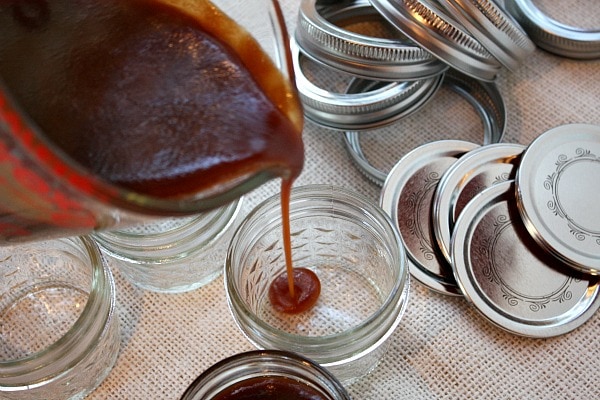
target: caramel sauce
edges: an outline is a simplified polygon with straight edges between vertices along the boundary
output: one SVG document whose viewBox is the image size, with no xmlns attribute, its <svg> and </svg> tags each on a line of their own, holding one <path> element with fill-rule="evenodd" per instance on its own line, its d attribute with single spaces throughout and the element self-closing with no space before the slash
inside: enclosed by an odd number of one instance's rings
<svg viewBox="0 0 600 400">
<path fill-rule="evenodd" d="M 163 1 L 63 0 L 51 2 L 37 1 L 45 5 L 44 21 L 23 25 L 24 16 L 16 17 L 20 1 L 3 6 L 0 28 L 0 74 L 21 105 L 50 139 L 73 159 L 97 175 L 117 185 L 151 196 L 172 197 L 197 193 L 260 171 L 266 171 L 293 180 L 302 170 L 301 110 L 292 88 L 250 35 L 206 2 Z"/>
<path fill-rule="evenodd" d="M 295 90 L 247 32 L 206 0 L 119 1 L 113 0 L 34 0 L 0 4 L 0 76 L 21 107 L 53 143 L 72 159 L 102 179 L 141 194 L 165 198 L 185 197 L 265 171 L 282 178 L 281 198 L 284 242 L 290 299 L 297 299 L 292 269 L 289 221 L 289 198 L 292 184 L 303 168 L 302 111 Z M 314 283 L 301 290 L 317 287 Z"/>
<path fill-rule="evenodd" d="M 257 377 L 247 379 L 237 383 L 225 389 L 212 398 L 215 400 L 253 400 L 257 399 L 266 400 L 277 400 L 281 399 L 292 400 L 324 400 L 328 398 L 319 391 L 312 387 L 289 378 L 281 377 Z"/>
<path fill-rule="evenodd" d="M 313 307 L 320 295 L 320 282 L 316 274 L 311 270 L 304 268 L 292 268 L 292 276 L 286 271 L 275 278 L 269 288 L 269 299 L 274 309 L 280 312 L 291 314 L 295 314 L 303 312 Z M 291 282 L 293 289 L 292 291 L 289 286 Z"/>
<path fill-rule="evenodd" d="M 286 271 L 275 278 L 270 285 L 268 294 L 270 303 L 276 311 L 292 314 L 300 313 L 312 308 L 319 298 L 321 286 L 318 276 L 310 270 L 303 268 L 294 268 L 292 258 L 291 232 L 290 221 L 290 199 L 292 186 L 292 182 L 283 181 L 281 193 L 282 224 L 283 244 L 286 266 Z"/>
</svg>

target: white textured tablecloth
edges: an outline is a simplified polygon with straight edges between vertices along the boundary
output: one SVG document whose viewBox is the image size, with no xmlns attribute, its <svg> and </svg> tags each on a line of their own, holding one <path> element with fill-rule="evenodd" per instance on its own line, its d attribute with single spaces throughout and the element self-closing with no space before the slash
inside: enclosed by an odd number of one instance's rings
<svg viewBox="0 0 600 400">
<path fill-rule="evenodd" d="M 596 315 L 584 325 L 569 334 L 550 339 L 531 339 L 515 336 L 491 325 L 463 299 L 434 294 L 413 279 L 408 309 L 393 337 L 389 352 L 377 369 L 348 388 L 354 399 L 600 399 L 600 386 L 596 380 L 600 369 L 600 315 Z M 232 354 L 253 349 L 236 327 L 227 307 L 222 277 L 196 291 L 176 295 L 158 294 L 135 289 L 114 270 L 117 282 L 117 304 L 122 334 L 122 345 L 115 368 L 97 390 L 90 395 L 90 399 L 178 399 L 189 384 L 210 365 Z M 526 144 L 548 129 L 567 123 L 600 123 L 600 61 L 577 61 L 556 56 L 538 49 L 516 72 L 503 71 L 496 81 L 507 105 L 508 119 L 504 141 Z M 379 167 L 388 169 L 406 152 L 422 143 L 443 138 L 455 138 L 480 141 L 482 126 L 474 110 L 458 95 L 444 89 L 422 110 L 388 128 L 362 134 L 365 154 Z M 306 146 L 306 167 L 296 185 L 319 183 L 343 185 L 378 201 L 380 188 L 368 181 L 355 167 L 346 153 L 340 133 L 328 130 L 307 122 L 304 134 Z M 557 19 L 581 26 L 600 27 L 600 10 L 597 0 L 584 0 L 565 2 L 537 0 L 537 4 Z M 244 214 L 265 197 L 278 192 L 279 182 L 272 182 L 249 194 L 246 199 Z M 299 0 L 281 0 L 290 33 L 294 30 Z"/>
</svg>

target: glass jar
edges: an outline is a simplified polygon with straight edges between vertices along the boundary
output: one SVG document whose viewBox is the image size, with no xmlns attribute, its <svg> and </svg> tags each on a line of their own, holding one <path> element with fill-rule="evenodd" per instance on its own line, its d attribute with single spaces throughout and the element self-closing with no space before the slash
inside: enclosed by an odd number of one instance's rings
<svg viewBox="0 0 600 400">
<path fill-rule="evenodd" d="M 117 316 L 115 312 L 115 290 L 112 275 L 102 259 L 99 249 L 93 241 L 86 237 L 67 239 L 62 239 L 10 247 L 0 247 L 0 399 L 82 399 L 102 382 L 114 365 L 119 351 L 120 339 Z"/>
<path fill-rule="evenodd" d="M 243 393 L 244 389 L 277 383 L 283 384 L 283 389 L 287 384 L 304 392 L 305 397 L 285 397 L 280 391 L 275 393 L 267 391 L 272 396 L 267 398 L 273 398 L 325 400 L 350 400 L 350 396 L 336 378 L 326 370 L 310 360 L 290 352 L 271 350 L 252 351 L 235 355 L 217 363 L 204 372 L 190 385 L 181 398 L 181 400 L 208 400 L 216 398 L 224 399 L 224 395 L 235 386 L 237 391 L 247 395 L 243 398 L 249 398 L 249 394 Z M 308 397 L 307 393 L 311 393 L 314 397 Z"/>
<path fill-rule="evenodd" d="M 83 167 L 49 139 L 31 113 L 49 107 L 71 87 L 67 81 L 57 96 L 46 96 L 28 85 L 37 85 L 41 88 L 71 76 L 69 69 L 50 76 L 50 68 L 66 68 L 79 63 L 64 57 L 74 57 L 99 43 L 107 28 L 92 17 L 81 16 L 83 12 L 106 6 L 101 0 L 85 8 L 75 1 L 71 5 L 65 0 L 61 2 L 36 1 L 32 2 L 0 2 L 0 185 L 0 244 L 85 235 L 97 230 L 113 230 L 161 217 L 175 217 L 192 215 L 224 205 L 272 179 L 281 176 L 281 166 L 268 164 L 250 164 L 234 174 L 226 175 L 216 183 L 210 181 L 194 193 L 174 196 L 162 192 L 158 195 L 145 194 L 104 180 Z M 160 0 L 167 6 L 194 17 L 219 15 L 215 6 L 226 15 L 225 22 L 234 20 L 235 24 L 212 24 L 223 29 L 222 39 L 235 41 L 235 37 L 249 33 L 267 56 L 257 58 L 255 48 L 250 55 L 246 45 L 244 57 L 255 59 L 255 70 L 249 71 L 256 79 L 257 72 L 268 71 L 258 82 L 262 89 L 279 82 L 286 90 L 272 90 L 273 104 L 293 111 L 290 116 L 294 126 L 301 126 L 302 114 L 291 77 L 293 73 L 285 23 L 277 0 L 256 0 L 237 2 L 218 0 L 210 1 Z M 84 30 L 91 45 L 83 44 L 71 51 L 56 50 L 59 39 L 79 43 Z M 76 109 L 71 116 L 50 111 L 49 115 L 60 124 L 82 115 Z M 48 58 L 48 69 L 41 73 L 36 63 L 27 59 L 32 55 Z M 151 124 L 158 110 L 145 110 L 148 115 L 144 123 Z M 143 159 L 138 148 L 131 146 L 129 157 Z M 23 97 L 31 93 L 35 103 L 33 107 L 24 104 Z M 233 99 L 223 98 L 217 106 L 232 107 Z M 96 149 L 111 141 L 100 134 Z M 175 113 L 163 123 L 173 125 L 179 113 Z M 177 159 L 170 152 L 156 162 Z M 206 78 L 207 83 L 222 82 L 219 75 L 216 79 Z M 203 113 L 206 120 L 215 119 L 210 112 Z M 188 87 L 187 82 L 179 82 L 180 87 Z M 68 143 L 79 143 L 77 136 Z M 229 29 L 236 24 L 244 29 Z M 148 142 L 140 139 L 139 148 Z M 88 33 L 94 29 L 98 31 L 98 35 Z M 190 144 L 182 141 L 182 149 Z M 281 74 L 281 80 L 273 79 Z"/>
<path fill-rule="evenodd" d="M 231 312 L 240 329 L 256 347 L 293 351 L 313 360 L 331 371 L 341 382 L 348 382 L 369 372 L 376 366 L 387 350 L 389 337 L 399 323 L 408 301 L 409 283 L 406 255 L 398 234 L 387 214 L 371 201 L 346 189 L 327 185 L 311 185 L 294 189 L 291 196 L 290 215 L 293 265 L 313 270 L 321 282 L 320 297 L 312 308 L 299 314 L 278 313 L 271 305 L 268 294 L 271 282 L 286 269 L 283 248 L 280 204 L 277 196 L 270 198 L 254 209 L 242 222 L 231 241 L 225 265 L 225 281 L 227 298 Z"/>
<path fill-rule="evenodd" d="M 119 269 L 131 283 L 141 288 L 158 292 L 182 292 L 196 289 L 210 282 L 222 273 L 228 245 L 234 231 L 236 219 L 242 204 L 241 198 L 225 206 L 191 217 L 162 219 L 125 229 L 107 232 L 98 232 L 93 236 L 107 256 L 114 260 Z"/>
</svg>

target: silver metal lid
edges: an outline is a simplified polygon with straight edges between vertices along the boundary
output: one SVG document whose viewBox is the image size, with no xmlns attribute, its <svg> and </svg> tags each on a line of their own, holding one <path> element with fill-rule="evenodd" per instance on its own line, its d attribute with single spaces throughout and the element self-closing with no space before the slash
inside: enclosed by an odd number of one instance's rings
<svg viewBox="0 0 600 400">
<path fill-rule="evenodd" d="M 590 29 L 586 29 L 565 25 L 549 17 L 533 4 L 532 0 L 512 0 L 505 3 L 506 8 L 522 26 L 532 40 L 540 47 L 552 53 L 563 56 L 580 59 L 592 59 L 600 57 L 600 26 Z"/>
<path fill-rule="evenodd" d="M 317 124 L 331 129 L 342 130 L 364 130 L 386 125 L 415 111 L 427 101 L 439 88 L 443 79 L 444 75 L 440 74 L 431 78 L 413 81 L 380 82 L 355 78 L 351 81 L 346 93 L 336 93 L 319 87 L 308 79 L 304 72 L 302 63 L 306 61 L 319 62 L 303 54 L 292 38 L 290 42 L 296 77 L 296 85 L 303 105 L 306 118 Z"/>
<path fill-rule="evenodd" d="M 476 39 L 496 58 L 506 67 L 511 70 L 515 70 L 535 49 L 535 45 L 515 20 L 492 0 L 448 0 L 439 2 L 456 20 L 460 22 L 469 33 Z"/>
<path fill-rule="evenodd" d="M 368 0 L 350 0 L 321 4 L 316 0 L 303 0 L 300 6 L 295 34 L 295 38 L 302 51 L 329 66 L 364 78 L 378 80 L 411 80 L 429 78 L 439 74 L 446 70 L 447 66 L 408 38 L 391 39 L 371 37 L 346 30 L 341 26 L 356 20 L 364 21 L 387 22 L 371 5 Z"/>
<path fill-rule="evenodd" d="M 441 178 L 434 196 L 432 221 L 433 229 L 438 246 L 448 262 L 451 263 L 450 245 L 454 225 L 463 209 L 471 199 L 484 190 L 496 184 L 515 179 L 516 172 L 520 158 L 525 146 L 518 144 L 501 143 L 484 146 L 473 150 L 463 156 L 447 170 Z"/>
<path fill-rule="evenodd" d="M 427 0 L 370 0 L 374 7 L 393 25 L 414 41 L 451 66 L 474 78 L 487 81 L 493 81 L 501 68 L 499 61 L 488 52 L 483 45 L 466 31 L 460 23 L 456 21 L 435 2 Z"/>
<path fill-rule="evenodd" d="M 474 108 L 482 120 L 484 131 L 482 141 L 484 145 L 501 142 L 505 130 L 507 114 L 503 98 L 495 83 L 482 81 L 468 77 L 455 70 L 450 70 L 445 73 L 443 84 L 465 98 Z M 346 147 L 353 161 L 365 176 L 376 184 L 381 185 L 387 177 L 387 173 L 376 168 L 369 162 L 362 150 L 360 142 L 360 133 L 355 131 L 347 131 L 344 137 Z"/>
<path fill-rule="evenodd" d="M 550 254 L 544 252 L 528 234 L 517 212 L 514 191 L 514 181 L 508 181 L 488 188 L 473 199 L 464 209 L 456 223 L 452 243 L 452 256 L 456 279 L 465 296 L 483 316 L 501 328 L 519 335 L 542 338 L 564 334 L 578 327 L 590 318 L 600 306 L 598 278 L 580 273 L 562 264 Z"/>
<path fill-rule="evenodd" d="M 441 176 L 459 158 L 469 151 L 479 147 L 476 144 L 464 141 L 452 140 L 446 140 L 428 143 L 418 147 L 407 154 L 395 165 L 384 183 L 380 199 L 380 204 L 384 211 L 389 214 L 398 229 L 409 260 L 409 271 L 413 277 L 434 291 L 450 295 L 461 295 L 460 290 L 454 279 L 452 269 L 438 249 L 431 226 L 431 220 L 434 194 Z"/>
<path fill-rule="evenodd" d="M 544 249 L 574 268 L 587 273 L 600 275 L 600 126 L 583 124 L 573 124 L 556 127 L 544 133 L 531 143 L 523 154 L 520 167 L 517 173 L 517 199 L 520 213 L 530 234 Z"/>
</svg>

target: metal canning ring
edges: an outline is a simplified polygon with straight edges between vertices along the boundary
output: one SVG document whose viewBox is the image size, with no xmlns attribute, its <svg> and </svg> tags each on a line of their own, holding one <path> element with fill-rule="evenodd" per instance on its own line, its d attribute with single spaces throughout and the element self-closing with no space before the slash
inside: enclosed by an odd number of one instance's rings
<svg viewBox="0 0 600 400">
<path fill-rule="evenodd" d="M 506 124 L 506 109 L 503 98 L 494 82 L 484 82 L 466 76 L 456 71 L 450 70 L 445 75 L 442 84 L 464 97 L 475 109 L 483 122 L 483 144 L 500 143 L 503 137 Z M 360 133 L 356 131 L 346 131 L 344 137 L 345 145 L 352 159 L 364 175 L 373 182 L 381 186 L 387 177 L 387 173 L 376 168 L 367 160 L 360 143 Z"/>
<path fill-rule="evenodd" d="M 454 17 L 495 57 L 506 67 L 510 70 L 515 70 L 520 63 L 535 50 L 535 45 L 510 14 L 506 13 L 502 8 L 498 6 L 491 0 L 450 0 L 439 3 Z"/>
<path fill-rule="evenodd" d="M 399 1 L 385 0 L 370 0 L 374 7 L 393 25 L 414 41 L 451 66 L 467 75 L 480 80 L 493 81 L 502 67 L 499 61 L 487 51 L 483 45 L 464 29 L 461 24 L 456 21 L 436 3 L 428 0 L 403 0 Z"/>
<path fill-rule="evenodd" d="M 345 93 L 335 93 L 321 88 L 311 82 L 305 75 L 301 64 L 306 55 L 301 51 L 293 38 L 290 42 L 296 78 L 296 85 L 303 105 L 306 118 L 317 124 L 331 129 L 342 130 L 364 130 L 386 125 L 415 111 L 429 99 L 430 99 L 440 86 L 444 75 L 440 74 L 431 78 L 413 81 L 391 82 L 374 81 L 356 78 L 352 79 Z M 307 56 L 307 60 L 319 61 Z"/>
<path fill-rule="evenodd" d="M 518 21 L 528 34 L 531 39 L 541 48 L 555 54 L 567 57 L 579 59 L 592 59 L 600 57 L 600 27 L 596 27 L 592 29 L 584 29 L 563 24 L 549 17 L 533 4 L 532 0 L 513 0 L 505 2 L 507 10 Z"/>
<path fill-rule="evenodd" d="M 412 80 L 432 77 L 446 70 L 448 66 L 409 39 L 396 39 L 378 38 L 355 33 L 338 26 L 351 21 L 385 21 L 368 0 L 349 0 L 322 5 L 316 0 L 303 0 L 300 6 L 295 34 L 295 38 L 302 51 L 329 66 L 367 79 L 386 80 Z"/>
</svg>

